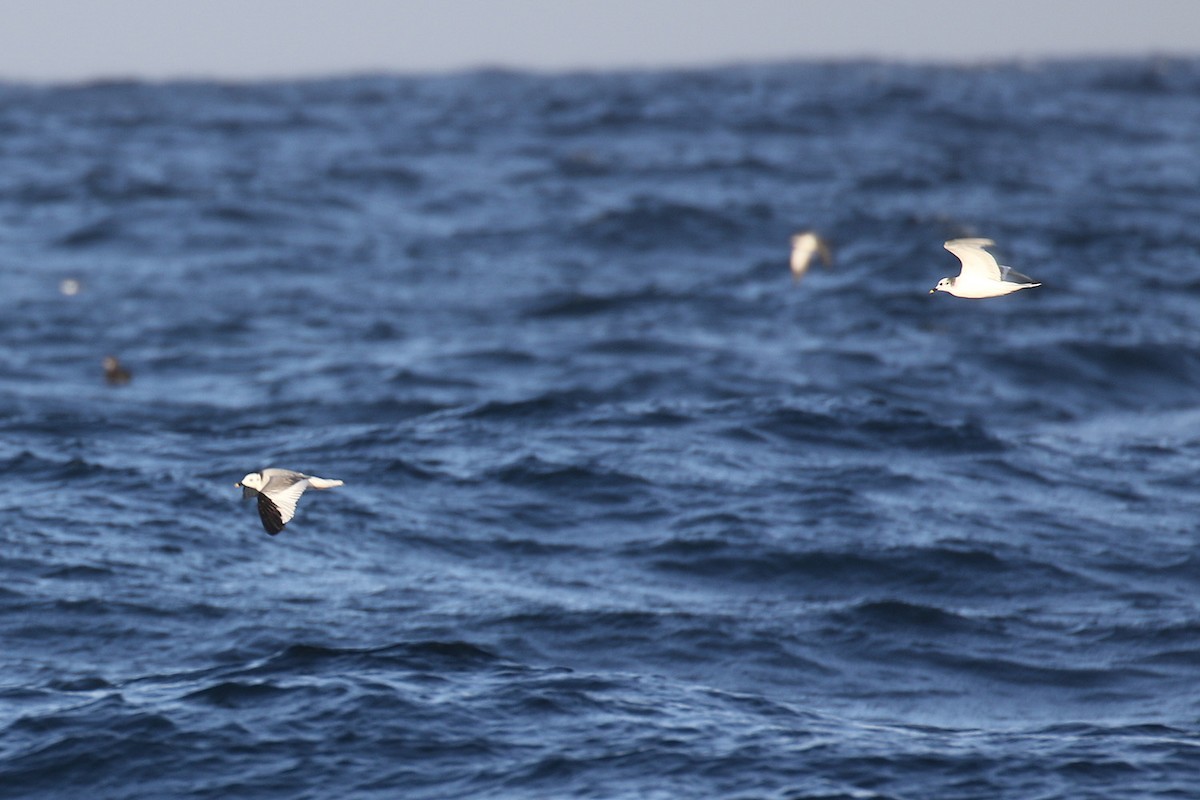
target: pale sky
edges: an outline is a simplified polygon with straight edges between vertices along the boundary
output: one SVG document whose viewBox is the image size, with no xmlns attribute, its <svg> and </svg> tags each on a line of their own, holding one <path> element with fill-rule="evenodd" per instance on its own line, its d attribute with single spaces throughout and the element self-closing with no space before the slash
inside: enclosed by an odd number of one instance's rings
<svg viewBox="0 0 1200 800">
<path fill-rule="evenodd" d="M 549 70 L 713 65 L 741 62 L 864 57 L 945 62 L 967 62 L 1083 56 L 1200 55 L 1200 0 L 190 0 L 0 0 L 0 80 L 72 81 L 112 78 L 206 77 L 240 79 L 316 76 L 366 72 L 430 72 L 487 66 Z"/>
</svg>

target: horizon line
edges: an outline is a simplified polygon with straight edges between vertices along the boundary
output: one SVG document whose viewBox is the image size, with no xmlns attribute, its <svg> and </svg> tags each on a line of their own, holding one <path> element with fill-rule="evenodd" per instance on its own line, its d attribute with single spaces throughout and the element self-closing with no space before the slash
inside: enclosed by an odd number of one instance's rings
<svg viewBox="0 0 1200 800">
<path fill-rule="evenodd" d="M 1035 67 L 1048 64 L 1099 62 L 1175 62 L 1200 60 L 1200 51 L 1189 53 L 1164 49 L 1139 52 L 1114 51 L 997 55 L 971 57 L 850 54 L 770 57 L 739 57 L 663 62 L 636 62 L 605 64 L 549 65 L 522 64 L 483 60 L 473 63 L 435 67 L 356 66 L 235 72 L 195 70 L 128 72 L 114 70 L 69 77 L 46 77 L 0 74 L 0 84 L 9 86 L 70 87 L 111 84 L 217 83 L 238 84 L 334 81 L 368 78 L 440 78 L 474 74 L 505 73 L 538 77 L 647 73 L 692 72 L 798 66 L 823 66 L 874 65 L 882 66 L 979 69 L 1003 67 Z"/>
</svg>

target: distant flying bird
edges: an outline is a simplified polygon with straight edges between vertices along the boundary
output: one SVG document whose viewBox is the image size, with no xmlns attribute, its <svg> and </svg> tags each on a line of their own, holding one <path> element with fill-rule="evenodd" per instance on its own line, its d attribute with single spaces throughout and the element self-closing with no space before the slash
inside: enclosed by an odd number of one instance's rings
<svg viewBox="0 0 1200 800">
<path fill-rule="evenodd" d="M 285 469 L 270 468 L 248 474 L 234 486 L 243 488 L 243 498 L 257 497 L 258 511 L 264 528 L 270 536 L 279 533 L 295 514 L 296 503 L 307 488 L 324 489 L 342 486 L 344 481 L 316 477 Z"/>
<path fill-rule="evenodd" d="M 819 256 L 823 264 L 828 267 L 832 264 L 832 253 L 826 242 L 813 231 L 806 231 L 792 236 L 792 250 L 790 262 L 790 266 L 794 279 L 798 282 L 806 273 L 814 256 Z"/>
<path fill-rule="evenodd" d="M 104 358 L 102 362 L 107 383 L 115 386 L 128 384 L 131 380 L 132 375 L 130 370 L 123 366 L 115 356 L 108 355 Z"/>
<path fill-rule="evenodd" d="M 994 257 L 983 248 L 994 245 L 993 240 L 980 238 L 962 238 L 944 242 L 945 249 L 954 254 L 961 262 L 960 275 L 953 277 L 943 277 L 929 293 L 941 291 L 962 298 L 978 299 L 1001 296 L 1023 289 L 1043 285 L 1007 266 L 1000 266 Z"/>
<path fill-rule="evenodd" d="M 60 280 L 59 289 L 62 294 L 68 296 L 73 296 L 79 293 L 82 287 L 81 283 L 78 279 L 70 278 Z"/>
</svg>

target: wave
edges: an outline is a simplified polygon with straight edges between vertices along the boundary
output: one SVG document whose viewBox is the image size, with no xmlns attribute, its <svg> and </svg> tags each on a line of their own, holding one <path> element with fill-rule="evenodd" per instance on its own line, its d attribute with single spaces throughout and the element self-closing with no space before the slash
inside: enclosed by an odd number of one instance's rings
<svg viewBox="0 0 1200 800">
<path fill-rule="evenodd" d="M 874 550 L 789 549 L 746 545 L 735 540 L 679 537 L 652 544 L 640 543 L 624 549 L 621 553 L 655 570 L 709 580 L 732 581 L 748 585 L 776 583 L 800 588 L 811 594 L 849 595 L 903 592 L 911 597 L 961 597 L 970 595 L 1008 597 L 1022 586 L 1033 588 L 1042 580 L 1081 590 L 1095 586 L 1094 582 L 1051 561 L 1033 559 L 1013 554 L 1002 556 L 990 549 L 968 549 L 945 545 L 878 548 Z"/>
<path fill-rule="evenodd" d="M 644 489 L 650 485 L 648 481 L 635 475 L 594 465 L 589 466 L 556 463 L 531 455 L 525 455 L 488 471 L 486 478 L 509 485 L 555 492 L 571 492 L 581 499 L 588 498 L 596 502 L 625 499 L 625 493 L 635 489 Z"/>
<path fill-rule="evenodd" d="M 520 420 L 568 414 L 587 410 L 604 401 L 605 397 L 594 390 L 580 388 L 549 391 L 533 397 L 510 401 L 489 401 L 467 407 L 461 410 L 458 415 L 467 420 Z"/>
<path fill-rule="evenodd" d="M 1148 395 L 1161 405 L 1183 407 L 1191 405 L 1200 384 L 1200 357 L 1186 348 L 1166 343 L 1145 343 L 1125 345 L 1088 340 L 1071 340 L 989 356 L 989 361 L 993 368 L 1022 386 L 1039 385 L 1039 393 L 1053 398 L 1054 405 L 1075 410 L 1100 407 L 1143 408 Z"/>
<path fill-rule="evenodd" d="M 29 451 L 22 451 L 0 462 L 0 471 L 22 475 L 22 480 L 33 483 L 66 484 L 79 488 L 101 484 L 109 481 L 126 482 L 141 479 L 140 470 L 128 467 L 108 465 L 76 457 L 37 455 Z M 47 430 L 62 430 L 48 420 L 45 424 Z"/>
<path fill-rule="evenodd" d="M 861 602 L 844 611 L 831 615 L 838 624 L 850 629 L 862 629 L 900 631 L 938 635 L 960 634 L 974 632 L 999 633 L 999 624 L 985 620 L 978 620 L 939 606 L 894 599 L 880 599 Z"/>
<path fill-rule="evenodd" d="M 833 445 L 883 452 L 896 449 L 965 454 L 1002 452 L 1007 448 L 1005 442 L 976 419 L 939 421 L 923 410 L 881 403 L 870 406 L 841 406 L 805 408 L 789 404 L 738 414 L 739 422 L 726 430 L 728 435 L 741 436 L 748 433 L 770 440 L 781 440 L 800 443 Z"/>
<path fill-rule="evenodd" d="M 65 248 L 88 248 L 121 240 L 127 234 L 127 229 L 118 218 L 112 216 L 83 224 L 63 235 L 58 240 L 58 245 Z"/>
<path fill-rule="evenodd" d="M 641 307 L 663 304 L 688 302 L 690 298 L 686 295 L 670 292 L 655 285 L 623 292 L 605 294 L 582 292 L 573 292 L 542 296 L 528 304 L 525 313 L 529 319 L 577 318 L 589 316 L 621 313 Z"/>
<path fill-rule="evenodd" d="M 326 175 L 330 180 L 344 182 L 354 185 L 385 190 L 417 191 L 424 182 L 421 174 L 405 164 L 391 159 L 369 158 L 352 158 L 335 162 L 327 168 Z"/>
<path fill-rule="evenodd" d="M 682 246 L 690 248 L 717 246 L 740 233 L 741 227 L 735 216 L 727 211 L 722 212 L 686 203 L 671 202 L 652 197 L 636 197 L 625 207 L 603 212 L 577 225 L 573 236 L 606 248 L 624 248 L 634 250 L 651 250 Z"/>
</svg>

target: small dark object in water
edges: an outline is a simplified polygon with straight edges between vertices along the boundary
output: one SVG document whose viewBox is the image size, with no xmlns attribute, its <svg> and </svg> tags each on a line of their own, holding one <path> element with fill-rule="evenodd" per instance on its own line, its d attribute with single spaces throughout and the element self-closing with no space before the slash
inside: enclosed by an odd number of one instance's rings
<svg viewBox="0 0 1200 800">
<path fill-rule="evenodd" d="M 103 358 L 103 364 L 106 382 L 111 385 L 125 385 L 130 382 L 132 376 L 130 370 L 123 366 L 116 357 L 110 355 Z"/>
</svg>

